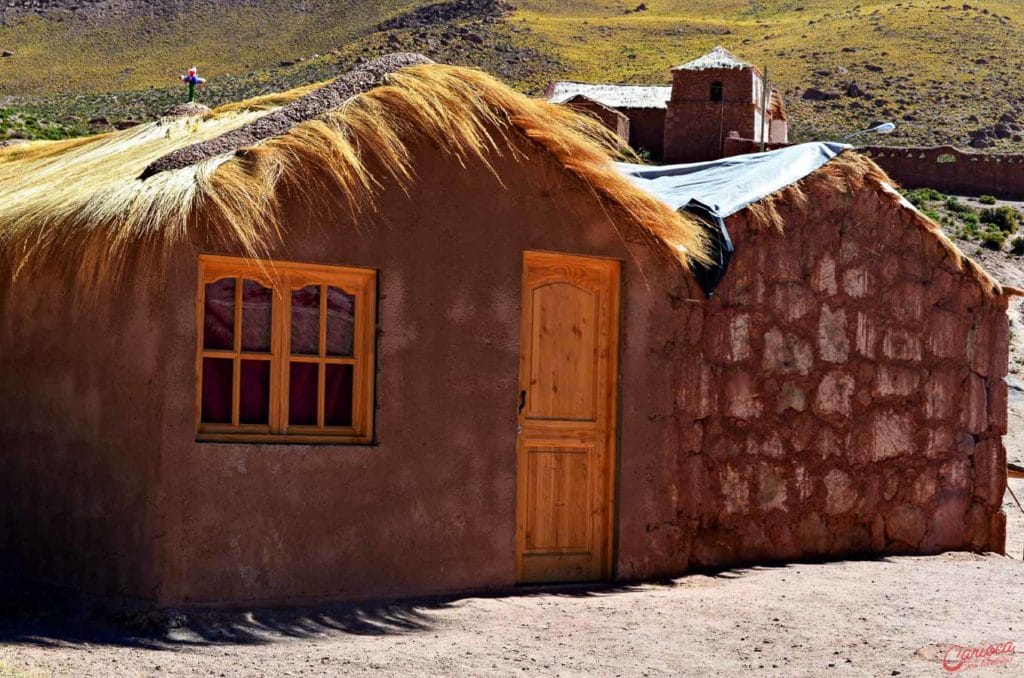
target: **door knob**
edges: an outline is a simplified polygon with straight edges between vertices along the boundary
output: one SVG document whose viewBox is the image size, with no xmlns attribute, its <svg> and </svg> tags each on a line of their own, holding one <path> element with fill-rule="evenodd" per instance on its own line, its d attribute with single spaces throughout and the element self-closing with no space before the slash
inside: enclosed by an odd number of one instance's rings
<svg viewBox="0 0 1024 678">
<path fill-rule="evenodd" d="M 521 390 L 519 400 L 518 410 L 518 414 L 521 414 L 525 406 L 526 400 L 526 390 Z"/>
</svg>

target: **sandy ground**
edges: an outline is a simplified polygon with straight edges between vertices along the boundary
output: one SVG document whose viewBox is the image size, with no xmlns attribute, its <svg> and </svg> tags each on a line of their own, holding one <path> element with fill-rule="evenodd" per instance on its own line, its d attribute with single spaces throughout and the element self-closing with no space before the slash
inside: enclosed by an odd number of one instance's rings
<svg viewBox="0 0 1024 678">
<path fill-rule="evenodd" d="M 272 676 L 323 675 L 460 675 L 675 676 L 679 675 L 892 676 L 945 676 L 940 660 L 948 645 L 1013 640 L 1024 647 L 1024 594 L 1020 593 L 1024 563 L 1005 557 L 953 553 L 929 558 L 905 558 L 734 570 L 714 576 L 692 575 L 668 584 L 606 590 L 587 590 L 298 613 L 266 612 L 192 623 L 157 640 L 122 637 L 83 639 L 75 629 L 12 638 L 10 629 L 0 652 L 0 675 L 149 676 L 167 675 Z M 1024 657 L 1019 652 L 1006 666 L 969 672 L 973 675 L 1024 675 Z"/>
</svg>

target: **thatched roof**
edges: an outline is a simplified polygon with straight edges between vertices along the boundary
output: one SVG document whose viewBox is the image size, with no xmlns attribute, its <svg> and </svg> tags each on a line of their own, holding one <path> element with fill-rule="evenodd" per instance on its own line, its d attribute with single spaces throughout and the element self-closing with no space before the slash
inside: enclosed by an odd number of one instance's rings
<svg viewBox="0 0 1024 678">
<path fill-rule="evenodd" d="M 0 149 L 0 272 L 7 275 L 59 265 L 88 286 L 107 279 L 197 236 L 259 258 L 286 235 L 279 216 L 283 195 L 296 195 L 315 207 L 323 203 L 322 195 L 337 195 L 354 214 L 373 211 L 375 197 L 381 185 L 412 180 L 412 148 L 426 142 L 462 165 L 500 155 L 525 160 L 520 150 L 523 140 L 546 153 L 600 200 L 619 229 L 637 235 L 681 264 L 703 255 L 703 232 L 699 225 L 636 187 L 617 173 L 609 159 L 618 152 L 619 140 L 600 123 L 569 108 L 526 97 L 478 70 L 422 63 L 381 75 L 380 80 L 325 109 L 301 105 L 310 117 L 278 113 L 319 88 L 312 86 L 217 108 L 207 115 L 164 119 L 117 132 L 57 142 L 36 142 Z M 273 135 L 247 136 L 239 149 L 238 132 L 273 128 Z"/>
</svg>

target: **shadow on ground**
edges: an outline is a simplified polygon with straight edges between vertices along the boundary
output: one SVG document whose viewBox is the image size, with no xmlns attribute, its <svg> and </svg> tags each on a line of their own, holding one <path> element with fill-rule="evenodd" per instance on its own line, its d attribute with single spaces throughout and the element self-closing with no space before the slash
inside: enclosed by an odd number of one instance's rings
<svg viewBox="0 0 1024 678">
<path fill-rule="evenodd" d="M 169 650 L 186 646 L 205 645 L 266 644 L 289 638 L 313 638 L 328 634 L 383 635 L 428 631 L 435 627 L 435 614 L 455 606 L 465 598 L 543 595 L 558 595 L 576 597 L 608 595 L 636 590 L 636 586 L 600 585 L 550 587 L 533 587 L 482 594 L 446 596 L 393 601 L 326 604 L 305 607 L 228 609 L 150 610 L 126 606 L 115 608 L 108 602 L 66 589 L 29 583 L 0 576 L 0 643 L 26 643 L 44 646 L 88 645 L 114 645 Z"/>
<path fill-rule="evenodd" d="M 455 607 L 467 599 L 536 596 L 589 597 L 628 594 L 650 586 L 685 587 L 699 583 L 701 575 L 721 585 L 764 569 L 787 568 L 826 562 L 827 559 L 812 558 L 799 561 L 751 564 L 732 567 L 694 570 L 682 578 L 635 584 L 587 584 L 548 586 L 527 586 L 482 593 L 466 593 L 414 599 L 325 604 L 300 607 L 255 607 L 232 609 L 153 609 L 127 605 L 114 608 L 109 601 L 63 588 L 31 583 L 0 575 L 0 643 L 25 643 L 43 646 L 90 645 L 115 645 L 169 650 L 188 646 L 268 644 L 291 638 L 312 638 L 341 633 L 368 636 L 378 636 L 429 631 L 436 627 L 436 613 Z M 889 562 L 888 556 L 854 556 L 848 559 Z"/>
</svg>

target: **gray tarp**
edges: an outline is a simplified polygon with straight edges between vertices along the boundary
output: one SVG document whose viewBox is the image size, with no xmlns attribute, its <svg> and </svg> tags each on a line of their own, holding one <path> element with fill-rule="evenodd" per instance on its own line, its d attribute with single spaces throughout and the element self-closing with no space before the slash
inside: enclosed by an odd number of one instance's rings
<svg viewBox="0 0 1024 678">
<path fill-rule="evenodd" d="M 639 187 L 659 198 L 675 210 L 681 210 L 693 199 L 715 208 L 720 217 L 725 218 L 743 209 L 753 203 L 800 180 L 852 146 L 831 142 L 816 142 L 792 146 L 769 152 L 737 156 L 714 161 L 679 165 L 645 166 L 616 162 L 617 169 Z"/>
</svg>

